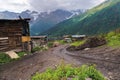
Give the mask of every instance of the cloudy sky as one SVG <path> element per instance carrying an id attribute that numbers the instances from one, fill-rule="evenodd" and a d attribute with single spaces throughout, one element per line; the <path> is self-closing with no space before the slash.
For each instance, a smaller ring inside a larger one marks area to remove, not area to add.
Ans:
<path id="1" fill-rule="evenodd" d="M 49 11 L 57 9 L 64 9 L 69 10 L 82 9 L 86 9 L 91 8 L 103 2 L 104 1 L 106 0 L 0 0 L 0 11 L 4 11 L 6 10 L 16 12 L 20 12 L 27 9 L 31 10 L 35 10 L 40 12 L 45 11 Z"/>

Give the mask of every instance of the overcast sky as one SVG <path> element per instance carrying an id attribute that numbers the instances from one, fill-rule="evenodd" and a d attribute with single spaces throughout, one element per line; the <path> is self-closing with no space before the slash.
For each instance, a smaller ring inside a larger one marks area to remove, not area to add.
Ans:
<path id="1" fill-rule="evenodd" d="M 23 11 L 27 9 L 31 10 L 35 10 L 41 12 L 45 11 L 49 11 L 57 9 L 64 9 L 68 10 L 83 9 L 89 9 L 103 2 L 104 1 L 106 0 L 0 0 L 0 11 L 4 11 L 6 10 L 14 12 L 19 12 Z"/>

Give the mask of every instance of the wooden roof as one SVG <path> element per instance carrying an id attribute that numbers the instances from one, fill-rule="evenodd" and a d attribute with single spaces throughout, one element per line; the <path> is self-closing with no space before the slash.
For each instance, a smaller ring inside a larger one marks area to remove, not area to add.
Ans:
<path id="1" fill-rule="evenodd" d="M 24 19 L 0 19 L 0 22 L 17 22 L 26 21 L 30 21 L 30 18 L 26 18 Z"/>
<path id="2" fill-rule="evenodd" d="M 74 38 L 86 37 L 86 35 L 72 35 L 73 39 Z"/>
<path id="3" fill-rule="evenodd" d="M 32 39 L 36 39 L 47 38 L 47 36 L 31 36 Z"/>

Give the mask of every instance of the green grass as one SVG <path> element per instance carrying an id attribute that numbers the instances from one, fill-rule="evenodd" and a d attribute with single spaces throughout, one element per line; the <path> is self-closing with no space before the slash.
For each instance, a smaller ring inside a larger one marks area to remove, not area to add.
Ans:
<path id="1" fill-rule="evenodd" d="M 28 53 L 25 52 L 19 52 L 17 53 L 19 57 L 21 57 L 26 56 L 24 55 Z"/>
<path id="2" fill-rule="evenodd" d="M 85 80 L 87 78 L 91 78 L 93 80 L 105 80 L 104 76 L 94 67 L 96 66 L 92 66 L 84 65 L 80 67 L 73 67 L 70 65 L 65 65 L 64 64 L 57 66 L 56 69 L 54 69 L 48 68 L 45 72 L 41 73 L 36 73 L 32 78 L 32 80 L 67 80 L 67 78 L 72 78 L 72 80 Z"/>
<path id="3" fill-rule="evenodd" d="M 120 47 L 120 33 L 111 32 L 106 35 L 107 45 L 109 46 L 116 47 Z"/>
<path id="4" fill-rule="evenodd" d="M 0 53 L 0 65 L 11 62 L 12 60 L 8 55 L 4 53 Z"/>
<path id="5" fill-rule="evenodd" d="M 0 65 L 1 65 L 14 61 L 19 59 L 23 57 L 23 55 L 24 57 L 26 53 L 27 54 L 26 52 L 19 52 L 17 53 L 19 57 L 20 58 L 15 59 L 11 59 L 10 56 L 2 52 L 0 54 Z"/>
<path id="6" fill-rule="evenodd" d="M 49 48 L 53 47 L 53 42 L 48 42 L 47 45 Z"/>
<path id="7" fill-rule="evenodd" d="M 86 40 L 81 40 L 83 41 L 76 41 L 72 43 L 71 42 L 71 46 L 73 46 L 77 47 L 85 43 Z"/>
<path id="8" fill-rule="evenodd" d="M 58 40 L 55 42 L 59 42 L 61 44 L 65 44 L 67 43 L 63 40 Z"/>
<path id="9" fill-rule="evenodd" d="M 38 46 L 34 48 L 33 48 L 32 52 L 40 51 L 44 51 L 48 50 L 48 47 L 46 46 Z"/>

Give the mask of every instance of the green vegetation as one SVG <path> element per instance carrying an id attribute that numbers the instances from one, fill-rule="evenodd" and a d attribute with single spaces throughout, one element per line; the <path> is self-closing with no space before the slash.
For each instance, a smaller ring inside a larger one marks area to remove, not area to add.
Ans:
<path id="1" fill-rule="evenodd" d="M 108 43 L 107 42 L 108 46 L 116 47 L 119 47 L 120 45 L 120 33 L 112 32 L 111 32 L 106 35 L 106 39 Z"/>
<path id="2" fill-rule="evenodd" d="M 63 40 L 58 40 L 54 42 L 58 42 L 60 44 L 65 44 L 67 43 Z"/>
<path id="3" fill-rule="evenodd" d="M 57 69 L 52 69 L 50 68 L 45 71 L 46 72 L 40 73 L 36 73 L 32 78 L 32 80 L 68 80 L 66 79 L 71 78 L 71 80 L 85 80 L 87 78 L 91 78 L 93 80 L 105 80 L 104 76 L 97 70 L 96 71 L 95 66 L 92 66 L 84 65 L 80 67 L 73 67 L 69 65 L 60 64 L 62 65 L 60 65 L 57 67 L 55 68 Z"/>
<path id="4" fill-rule="evenodd" d="M 49 48 L 53 47 L 53 42 L 48 42 L 47 45 Z"/>
<path id="5" fill-rule="evenodd" d="M 120 27 L 120 0 L 109 0 L 94 8 L 89 10 L 85 13 L 64 21 L 58 24 L 53 28 L 43 33 L 43 34 L 47 34 L 51 36 L 51 37 L 56 36 L 60 36 L 74 34 L 78 34 L 76 33 L 80 34 L 93 35 L 104 33 L 108 33 L 106 32 L 112 31 Z"/>
<path id="6" fill-rule="evenodd" d="M 86 40 L 81 40 L 83 41 L 76 41 L 72 43 L 71 42 L 71 46 L 73 46 L 77 47 L 85 43 Z"/>
<path id="7" fill-rule="evenodd" d="M 34 48 L 33 49 L 32 51 L 34 52 L 39 51 L 44 51 L 48 50 L 48 47 L 46 46 L 38 46 Z"/>
<path id="8" fill-rule="evenodd" d="M 8 55 L 4 53 L 0 53 L 0 65 L 11 62 L 12 60 Z"/>
<path id="9" fill-rule="evenodd" d="M 19 52 L 17 53 L 19 57 L 22 57 L 26 55 L 28 53 L 24 52 Z"/>
<path id="10" fill-rule="evenodd" d="M 19 59 L 23 57 L 23 55 L 24 57 L 26 53 L 27 54 L 26 52 L 19 52 L 17 53 L 20 58 L 15 59 L 11 59 L 10 56 L 2 52 L 0 54 L 0 65 L 8 63 Z"/>

